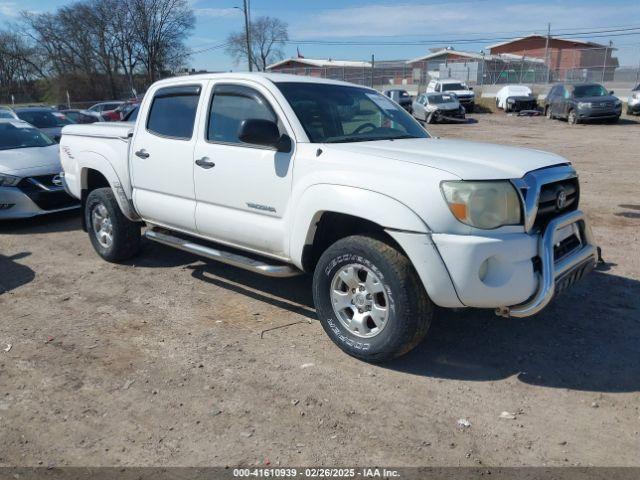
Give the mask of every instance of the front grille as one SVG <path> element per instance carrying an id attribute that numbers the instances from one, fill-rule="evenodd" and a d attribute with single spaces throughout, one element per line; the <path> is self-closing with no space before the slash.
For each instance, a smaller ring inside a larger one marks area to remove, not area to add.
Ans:
<path id="1" fill-rule="evenodd" d="M 22 179 L 16 186 L 26 195 L 41 209 L 47 211 L 61 209 L 77 205 L 77 201 L 66 193 L 63 188 L 53 182 L 54 175 L 46 175 L 42 176 L 36 176 Z"/>
<path id="2" fill-rule="evenodd" d="M 614 102 L 610 101 L 604 101 L 600 102 L 592 102 L 592 108 L 595 109 L 612 109 L 614 106 Z"/>
<path id="3" fill-rule="evenodd" d="M 578 249 L 582 245 L 580 239 L 575 234 L 566 238 L 554 246 L 554 260 L 557 261 L 563 258 Z"/>
<path id="4" fill-rule="evenodd" d="M 552 219 L 560 215 L 577 209 L 579 202 L 579 183 L 577 178 L 572 178 L 562 181 L 546 184 L 541 187 L 538 203 L 538 210 L 533 228 L 543 230 Z M 559 205 L 559 194 L 564 191 L 566 198 L 564 206 Z"/>

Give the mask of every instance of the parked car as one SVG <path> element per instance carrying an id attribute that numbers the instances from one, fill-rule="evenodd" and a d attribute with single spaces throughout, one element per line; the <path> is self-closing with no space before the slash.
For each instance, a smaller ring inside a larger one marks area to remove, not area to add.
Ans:
<path id="1" fill-rule="evenodd" d="M 548 119 L 558 118 L 565 119 L 571 124 L 594 120 L 601 120 L 613 123 L 617 122 L 621 114 L 622 102 L 615 96 L 613 91 L 607 91 L 602 85 L 594 83 L 582 83 L 578 84 L 557 84 L 553 86 L 546 97 L 544 111 Z"/>
<path id="2" fill-rule="evenodd" d="M 383 94 L 390 98 L 400 105 L 411 114 L 412 108 L 412 98 L 410 94 L 406 90 L 400 89 L 390 89 L 384 91 Z"/>
<path id="3" fill-rule="evenodd" d="M 0 220 L 28 217 L 80 207 L 79 202 L 65 192 L 60 177 L 61 168 L 57 144 L 45 134 L 30 124 L 17 119 L 0 119 Z"/>
<path id="4" fill-rule="evenodd" d="M 65 109 L 59 112 L 64 115 L 69 119 L 75 123 L 82 124 L 89 124 L 102 121 L 101 115 L 95 113 L 84 110 L 72 109 Z"/>
<path id="5" fill-rule="evenodd" d="M 496 95 L 496 107 L 504 110 L 506 113 L 511 112 L 519 112 L 523 110 L 536 110 L 538 107 L 537 100 L 532 91 L 529 87 L 522 85 L 506 85 L 499 90 Z"/>
<path id="6" fill-rule="evenodd" d="M 103 118 L 107 121 L 122 121 L 126 117 L 129 112 L 139 105 L 139 101 L 129 101 L 124 103 L 123 103 L 113 111 L 103 112 Z"/>
<path id="7" fill-rule="evenodd" d="M 465 120 L 465 109 L 459 102 L 455 94 L 444 93 L 426 93 L 418 96 L 413 103 L 412 108 L 413 116 L 420 121 L 427 123 L 432 123 Z"/>
<path id="8" fill-rule="evenodd" d="M 597 252 L 585 214 L 579 208 L 579 181 L 568 160 L 552 153 L 452 139 L 434 138 L 401 107 L 373 89 L 331 80 L 280 74 L 229 73 L 165 79 L 152 85 L 140 105 L 139 122 L 66 126 L 60 148 L 65 186 L 74 197 L 83 199 L 84 227 L 96 252 L 106 261 L 119 262 L 138 254 L 143 224 L 147 239 L 267 276 L 284 277 L 313 272 L 313 296 L 319 319 L 329 337 L 348 354 L 369 361 L 385 361 L 410 351 L 426 334 L 436 306 L 494 308 L 501 316 L 524 317 L 538 313 L 555 295 L 589 272 L 596 264 Z"/>
<path id="9" fill-rule="evenodd" d="M 15 109 L 17 116 L 22 120 L 29 123 L 42 131 L 56 142 L 60 141 L 62 127 L 74 123 L 63 114 L 48 107 L 21 107 Z"/>
<path id="10" fill-rule="evenodd" d="M 434 92 L 439 93 L 453 93 L 457 96 L 460 103 L 464 106 L 467 113 L 473 113 L 475 106 L 475 94 L 472 87 L 467 86 L 466 83 L 453 79 L 434 80 L 429 81 L 426 91 L 428 93 Z"/>
<path id="11" fill-rule="evenodd" d="M 114 110 L 124 103 L 123 101 L 111 101 L 107 102 L 101 102 L 91 106 L 88 110 L 95 113 L 102 114 L 106 112 Z"/>
<path id="12" fill-rule="evenodd" d="M 626 111 L 628 115 L 636 114 L 640 114 L 640 84 L 638 84 L 632 91 L 627 101 L 627 107 Z"/>
<path id="13" fill-rule="evenodd" d="M 7 107 L 1 107 L 0 105 L 0 119 L 18 119 L 18 118 L 14 111 L 11 109 Z"/>

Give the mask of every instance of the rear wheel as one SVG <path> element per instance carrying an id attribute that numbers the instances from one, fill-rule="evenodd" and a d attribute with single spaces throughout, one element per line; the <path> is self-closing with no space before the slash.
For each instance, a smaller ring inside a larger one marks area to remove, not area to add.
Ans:
<path id="1" fill-rule="evenodd" d="M 315 269 L 313 283 L 314 300 L 320 321 L 327 334 L 341 349 L 350 355 L 369 362 L 381 362 L 400 356 L 414 348 L 426 335 L 433 316 L 433 305 L 428 297 L 418 276 L 408 258 L 394 247 L 380 239 L 366 236 L 352 236 L 337 241 L 324 252 Z"/>
<path id="2" fill-rule="evenodd" d="M 84 214 L 90 240 L 97 253 L 104 259 L 111 262 L 116 262 L 128 259 L 138 253 L 140 247 L 141 229 L 139 224 L 131 221 L 124 216 L 110 188 L 100 188 L 90 192 L 87 198 Z"/>

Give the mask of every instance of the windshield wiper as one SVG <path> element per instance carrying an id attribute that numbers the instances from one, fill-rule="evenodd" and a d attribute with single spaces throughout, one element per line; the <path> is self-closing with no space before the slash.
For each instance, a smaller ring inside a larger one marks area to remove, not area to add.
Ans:
<path id="1" fill-rule="evenodd" d="M 403 139 L 418 138 L 422 138 L 410 135 L 401 135 L 403 136 L 385 137 L 341 137 L 336 139 L 326 140 L 325 139 L 324 143 L 335 143 L 358 142 L 372 141 L 391 140 Z"/>

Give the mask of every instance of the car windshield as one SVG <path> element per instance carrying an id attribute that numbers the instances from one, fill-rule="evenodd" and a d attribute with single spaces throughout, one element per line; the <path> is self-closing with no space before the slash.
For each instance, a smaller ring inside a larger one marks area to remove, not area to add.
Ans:
<path id="1" fill-rule="evenodd" d="M 45 147 L 54 145 L 54 142 L 48 137 L 37 129 L 30 126 L 22 125 L 17 125 L 10 122 L 0 123 L 0 150 L 5 150 L 22 148 Z"/>
<path id="2" fill-rule="evenodd" d="M 448 91 L 463 90 L 467 90 L 467 88 L 464 84 L 460 83 L 444 83 L 446 84 L 442 84 L 442 91 Z"/>
<path id="3" fill-rule="evenodd" d="M 455 97 L 453 95 L 449 94 L 443 94 L 441 95 L 429 95 L 427 98 L 429 103 L 432 104 L 438 104 L 451 102 L 455 101 Z"/>
<path id="4" fill-rule="evenodd" d="M 15 118 L 10 111 L 6 110 L 0 109 L 0 118 L 12 119 Z"/>
<path id="5" fill-rule="evenodd" d="M 18 111 L 17 114 L 20 119 L 29 123 L 38 128 L 50 128 L 61 127 L 73 123 L 67 119 L 64 115 L 54 113 L 50 111 L 38 111 Z"/>
<path id="6" fill-rule="evenodd" d="M 573 92 L 575 98 L 595 97 L 604 96 L 608 96 L 609 93 L 603 86 L 596 84 L 592 85 L 583 85 L 575 86 Z"/>
<path id="7" fill-rule="evenodd" d="M 312 143 L 334 143 L 415 138 L 429 138 L 427 132 L 404 110 L 384 96 L 372 90 L 356 87 L 338 85 L 296 82 L 285 82 L 276 84 L 293 109 Z"/>

